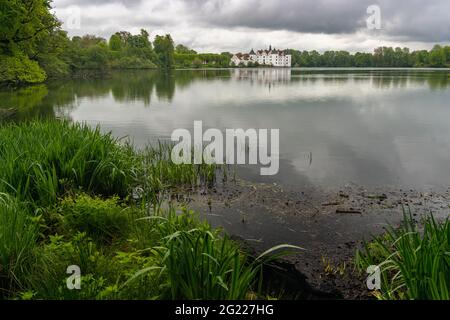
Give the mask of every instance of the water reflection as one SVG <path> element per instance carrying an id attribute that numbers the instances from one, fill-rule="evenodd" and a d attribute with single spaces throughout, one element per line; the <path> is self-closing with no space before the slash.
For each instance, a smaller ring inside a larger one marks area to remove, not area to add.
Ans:
<path id="1" fill-rule="evenodd" d="M 101 124 L 103 129 L 119 137 L 128 136 L 139 146 L 158 139 L 167 139 L 175 128 L 192 128 L 193 120 L 203 120 L 205 127 L 228 128 L 280 128 L 281 172 L 271 180 L 290 184 L 341 185 L 349 182 L 378 185 L 447 185 L 450 180 L 450 143 L 449 70 L 359 70 L 247 69 L 228 70 L 195 70 L 164 73 L 152 71 L 113 73 L 109 79 L 73 80 L 24 88 L 17 91 L 0 91 L 0 109 L 5 110 L 15 109 L 14 117 L 19 120 L 34 117 L 65 117 L 77 121 L 85 121 L 92 125 Z M 251 168 L 246 173 L 256 179 L 258 170 Z"/>
<path id="2" fill-rule="evenodd" d="M 291 81 L 291 69 L 281 68 L 273 68 L 271 69 L 235 69 L 231 71 L 231 77 L 235 80 L 240 80 L 249 81 L 253 84 L 255 82 L 260 85 L 271 85 L 282 84 Z"/>

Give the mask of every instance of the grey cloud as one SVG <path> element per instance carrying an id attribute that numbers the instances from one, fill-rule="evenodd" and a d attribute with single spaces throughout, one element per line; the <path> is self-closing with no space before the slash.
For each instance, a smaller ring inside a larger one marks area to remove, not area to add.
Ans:
<path id="1" fill-rule="evenodd" d="M 53 3 L 59 7 L 63 7 L 61 8 L 67 7 L 73 5 L 79 6 L 81 7 L 87 5 L 95 5 L 99 6 L 109 4 L 116 3 L 120 3 L 126 6 L 129 6 L 134 7 L 142 3 L 143 0 L 53 0 Z"/>
<path id="2" fill-rule="evenodd" d="M 450 42 L 450 0 L 444 0 L 310 0 L 111 0 L 54 0 L 55 9 L 62 9 L 75 4 L 83 8 L 88 7 L 90 12 L 98 12 L 102 18 L 97 18 L 91 14 L 86 14 L 83 19 L 83 28 L 80 32 L 98 33 L 107 38 L 115 29 L 147 28 L 151 31 L 155 29 L 182 32 L 189 30 L 206 33 L 201 35 L 192 34 L 189 38 L 194 42 L 197 37 L 206 38 L 213 28 L 228 31 L 246 27 L 249 35 L 257 31 L 285 31 L 300 34 L 309 33 L 319 35 L 330 35 L 338 37 L 349 37 L 361 32 L 368 38 L 390 41 L 422 43 Z M 366 29 L 367 7 L 374 4 L 380 6 L 382 18 L 382 30 L 370 31 Z M 127 13 L 115 15 L 113 21 L 105 15 L 105 7 L 111 4 L 121 4 L 127 8 Z"/>
<path id="3" fill-rule="evenodd" d="M 380 33 L 390 36 L 419 41 L 450 41 L 450 0 L 431 0 L 427 1 L 411 0 L 382 0 L 378 1 L 370 0 L 283 0 L 250 0 L 244 1 L 222 0 L 193 1 L 185 1 L 190 3 L 198 21 L 203 21 L 209 24 L 224 27 L 245 27 L 275 30 L 286 30 L 305 33 L 318 33 L 333 34 L 352 33 L 366 29 L 367 9 L 371 4 L 379 5 L 381 10 L 382 26 Z"/>

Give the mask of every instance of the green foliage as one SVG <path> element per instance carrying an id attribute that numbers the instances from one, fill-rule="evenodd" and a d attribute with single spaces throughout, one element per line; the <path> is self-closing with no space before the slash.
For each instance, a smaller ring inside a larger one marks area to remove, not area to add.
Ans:
<path id="1" fill-rule="evenodd" d="M 46 0 L 18 0 L 4 1 L 0 1 L 0 83 L 15 84 L 43 82 L 46 78 L 46 74 L 35 60 L 39 52 L 44 51 L 50 53 L 42 49 L 42 43 L 51 39 L 51 33 L 59 28 L 59 23 L 56 19 L 50 12 L 50 1 Z"/>
<path id="2" fill-rule="evenodd" d="M 37 62 L 31 60 L 26 56 L 22 54 L 15 56 L 0 56 L 0 82 L 12 84 L 29 83 L 37 83 L 42 82 L 46 79 L 46 75 Z"/>
<path id="3" fill-rule="evenodd" d="M 429 54 L 429 65 L 433 67 L 446 67 L 447 62 L 450 58 L 446 56 L 446 51 L 447 53 L 446 49 L 438 45 L 436 45 L 431 51 Z"/>
<path id="4" fill-rule="evenodd" d="M 116 60 L 113 60 L 112 64 L 112 68 L 119 69 L 156 69 L 157 67 L 152 61 L 148 59 L 144 59 L 137 57 L 131 57 L 125 56 L 127 57 L 122 57 Z"/>
<path id="5" fill-rule="evenodd" d="M 40 205 L 49 205 L 55 203 L 57 198 L 72 188 L 103 195 L 116 195 L 124 196 L 128 194 L 135 170 L 131 148 L 120 146 L 114 138 L 107 134 L 101 134 L 99 129 L 94 130 L 84 125 L 52 120 L 54 121 L 35 121 L 30 123 L 10 124 L 0 127 L 0 189 L 12 194 L 22 199 Z"/>
<path id="6" fill-rule="evenodd" d="M 409 48 L 402 48 L 380 47 L 375 49 L 373 54 L 358 52 L 354 54 L 344 51 L 327 51 L 322 54 L 316 51 L 308 51 L 288 50 L 292 57 L 292 66 L 297 67 L 395 67 L 447 67 L 450 63 L 450 58 L 448 54 L 450 47 L 435 46 L 430 52 L 425 50 L 410 52 Z"/>
<path id="7" fill-rule="evenodd" d="M 159 228 L 164 230 L 162 243 L 155 249 L 161 262 L 161 266 L 167 274 L 168 279 L 168 298 L 175 299 L 244 299 L 251 289 L 258 274 L 259 268 L 248 263 L 236 244 L 226 237 L 220 237 L 217 231 L 212 231 L 208 224 L 200 224 L 191 220 L 190 213 L 185 213 L 181 216 L 177 216 L 175 212 L 171 212 L 165 221 L 161 222 Z"/>
<path id="8" fill-rule="evenodd" d="M 157 63 L 161 68 L 166 69 L 171 69 L 174 64 L 174 44 L 171 36 L 168 34 L 164 36 L 156 36 L 154 42 L 154 50 L 156 54 L 157 58 Z"/>
<path id="9" fill-rule="evenodd" d="M 110 50 L 115 51 L 121 51 L 122 49 L 122 40 L 119 34 L 113 34 L 110 38 L 109 42 L 109 46 Z"/>
<path id="10" fill-rule="evenodd" d="M 113 54 L 111 57 L 111 64 L 113 68 L 122 69 L 144 69 L 157 68 L 156 64 L 157 60 L 156 55 L 153 51 L 151 42 L 149 40 L 149 34 L 146 30 L 142 29 L 140 34 L 134 35 L 125 31 L 118 32 L 112 35 L 109 41 L 109 47 Z"/>
<path id="11" fill-rule="evenodd" d="M 49 78 L 65 77 L 70 74 L 68 51 L 70 45 L 70 41 L 67 36 L 66 32 L 59 29 L 54 29 L 49 32 L 48 36 L 41 38 L 37 40 L 37 47 L 33 55 L 33 59 L 35 59 L 44 70 Z"/>
<path id="12" fill-rule="evenodd" d="M 34 299 L 94 299 L 99 298 L 100 293 L 109 286 L 105 279 L 109 272 L 115 273 L 110 263 L 109 256 L 100 251 L 96 244 L 83 233 L 77 233 L 72 236 L 66 237 L 57 235 L 49 237 L 49 241 L 34 249 L 34 262 L 33 267 L 25 278 L 24 281 L 26 288 L 25 292 Z M 79 266 L 82 273 L 82 290 L 68 290 L 66 280 L 69 275 L 66 273 L 67 267 L 73 265 Z"/>
<path id="13" fill-rule="evenodd" d="M 35 51 L 37 46 L 37 41 L 49 35 L 49 32 L 55 28 L 59 27 L 59 23 L 56 19 L 50 12 L 50 0 L 2 0 L 0 3 L 0 53 L 11 54 L 21 50 L 28 56 L 32 55 Z"/>
<path id="14" fill-rule="evenodd" d="M 82 232 L 99 243 L 113 243 L 113 240 L 120 239 L 126 235 L 129 229 L 128 223 L 131 216 L 130 208 L 123 207 L 118 204 L 119 199 L 117 197 L 104 200 L 96 197 L 93 197 L 84 194 L 73 197 L 69 197 L 62 200 L 57 209 L 61 220 L 61 225 L 65 233 L 69 234 L 78 232 Z"/>
<path id="15" fill-rule="evenodd" d="M 175 53 L 178 54 L 196 54 L 198 53 L 194 50 L 190 49 L 187 47 L 181 44 L 178 44 L 175 48 Z"/>
<path id="16" fill-rule="evenodd" d="M 247 298 L 250 292 L 256 290 L 256 283 L 263 258 L 250 263 L 236 244 L 217 230 L 213 230 L 206 222 L 201 222 L 194 213 L 186 210 L 180 213 L 172 207 L 162 211 L 158 197 L 166 191 L 183 186 L 191 187 L 214 181 L 216 166 L 176 166 L 170 161 L 171 145 L 160 145 L 138 153 L 128 146 L 121 145 L 109 135 L 83 125 L 54 121 L 37 121 L 15 125 L 11 124 L 0 127 L 0 190 L 10 193 L 0 196 L 0 290 L 2 297 L 28 299 L 123 299 L 186 298 L 224 299 Z M 81 290 L 68 290 L 67 285 L 67 266 L 78 265 L 82 273 Z M 100 199 L 100 195 L 113 197 Z M 35 217 L 32 211 L 42 214 Z M 273 257 L 271 250 L 267 255 Z"/>
<path id="17" fill-rule="evenodd" d="M 285 245 L 272 248 L 253 261 L 249 261 L 241 251 L 239 246 L 218 230 L 214 230 L 205 222 L 201 222 L 193 212 L 185 210 L 180 214 L 172 209 L 168 211 L 147 217 L 144 221 L 154 221 L 154 228 L 159 235 L 160 240 L 158 245 L 152 248 L 158 262 L 157 267 L 144 268 L 137 273 L 133 279 L 160 269 L 160 277 L 167 277 L 167 284 L 161 286 L 162 292 L 160 297 L 168 299 L 217 299 L 246 299 L 251 292 L 257 291 L 258 279 L 262 281 L 260 274 L 262 263 L 286 254 L 291 250 L 297 250 L 302 248 Z"/>
<path id="18" fill-rule="evenodd" d="M 7 295 L 13 290 L 21 287 L 24 284 L 19 280 L 26 276 L 29 270 L 31 262 L 31 254 L 35 246 L 35 242 L 38 236 L 38 217 L 34 218 L 27 212 L 27 209 L 14 198 L 6 194 L 0 193 L 0 297 Z"/>
<path id="19" fill-rule="evenodd" d="M 216 67 L 225 68 L 230 66 L 230 62 L 231 58 L 225 54 L 202 54 L 184 53 L 180 53 L 176 52 L 174 56 L 174 62 L 176 67 L 183 68 L 197 68 L 204 67 L 202 68 Z"/>
<path id="20" fill-rule="evenodd" d="M 364 250 L 357 252 L 356 261 L 361 271 L 365 271 L 368 266 L 377 265 L 381 268 L 382 282 L 382 289 L 378 296 L 379 299 L 450 300 L 450 220 L 439 223 L 431 216 L 426 217 L 423 222 L 423 230 L 415 223 L 410 213 L 405 215 L 403 223 L 399 229 L 390 228 L 384 236 L 377 238 L 372 242 L 365 244 Z"/>
<path id="21" fill-rule="evenodd" d="M 172 144 L 166 144 L 160 143 L 155 146 L 149 146 L 145 148 L 143 152 L 144 178 L 146 182 L 150 185 L 152 190 L 160 191 L 169 187 L 173 188 L 187 186 L 194 188 L 199 185 L 211 185 L 215 180 L 215 174 L 219 167 L 218 165 L 202 163 L 198 165 L 190 164 L 176 164 L 171 160 Z"/>

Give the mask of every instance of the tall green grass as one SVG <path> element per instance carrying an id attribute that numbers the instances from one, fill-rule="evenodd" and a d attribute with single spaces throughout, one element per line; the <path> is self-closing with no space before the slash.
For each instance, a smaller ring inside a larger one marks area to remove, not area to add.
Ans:
<path id="1" fill-rule="evenodd" d="M 260 292 L 262 264 L 270 260 L 289 253 L 292 250 L 297 250 L 302 248 L 287 245 L 283 245 L 270 249 L 255 260 L 250 261 L 235 242 L 218 230 L 214 230 L 205 222 L 199 221 L 195 213 L 185 210 L 181 214 L 172 209 L 161 214 L 148 217 L 143 220 L 155 221 L 154 226 L 160 237 L 159 244 L 150 249 L 156 254 L 158 265 L 138 271 L 139 277 L 149 271 L 153 272 L 159 268 L 161 276 L 167 278 L 166 290 L 162 290 L 161 297 L 167 299 L 193 299 L 226 300 L 247 299 L 256 293 Z"/>
<path id="2" fill-rule="evenodd" d="M 38 227 L 37 218 L 32 217 L 24 206 L 14 198 L 6 194 L 0 193 L 0 297 L 9 295 L 14 290 L 22 288 L 21 278 L 28 273 L 31 261 L 32 253 L 36 245 L 36 241 L 38 237 Z"/>
<path id="3" fill-rule="evenodd" d="M 131 146 L 86 125 L 54 120 L 0 125 L 0 297 L 35 299 L 244 299 L 259 288 L 261 263 L 292 247 L 284 246 L 275 248 L 255 261 L 250 261 L 237 244 L 189 211 L 178 212 L 173 208 L 162 210 L 159 205 L 165 196 L 172 193 L 214 184 L 219 167 L 215 165 L 176 165 L 170 160 L 172 144 L 161 144 L 138 151 Z M 79 265 L 82 272 L 82 289 L 71 291 L 66 288 L 66 268 L 70 265 Z"/>
<path id="4" fill-rule="evenodd" d="M 166 143 L 159 142 L 159 144 L 147 146 L 144 150 L 139 151 L 139 157 L 141 165 L 138 177 L 137 186 L 135 190 L 140 202 L 146 205 L 150 203 L 156 207 L 171 194 L 175 194 L 182 193 L 188 190 L 193 190 L 199 187 L 207 188 L 213 185 L 216 179 L 217 172 L 224 167 L 218 165 L 202 163 L 203 164 L 176 164 L 172 162 L 171 155 L 173 144 L 168 142 Z"/>
<path id="5" fill-rule="evenodd" d="M 200 165 L 189 164 L 175 165 L 170 158 L 172 145 L 161 143 L 141 151 L 136 150 L 129 144 L 123 143 L 109 134 L 101 133 L 98 127 L 94 129 L 84 124 L 72 123 L 56 120 L 46 120 L 0 126 L 0 190 L 39 206 L 46 206 L 56 203 L 58 198 L 69 192 L 80 190 L 84 192 L 104 196 L 117 195 L 124 198 L 130 195 L 133 190 L 141 190 L 140 196 L 145 196 L 148 200 L 157 198 L 160 194 L 176 188 L 194 187 L 200 185 L 213 183 L 217 166 L 204 164 Z"/>
<path id="6" fill-rule="evenodd" d="M 108 134 L 102 134 L 99 129 L 92 129 L 85 125 L 52 120 L 53 121 L 34 121 L 29 123 L 9 124 L 0 127 L 0 189 L 21 199 L 43 206 L 50 205 L 56 202 L 57 198 L 71 189 L 79 189 L 105 196 L 112 195 L 127 196 L 136 172 L 136 164 L 133 160 L 133 154 L 131 148 L 119 145 L 117 140 L 113 138 Z"/>
<path id="7" fill-rule="evenodd" d="M 421 228 L 416 224 L 410 212 L 404 214 L 404 221 L 398 229 L 390 228 L 384 236 L 376 238 L 373 242 L 366 243 L 363 250 L 357 251 L 356 262 L 361 271 L 365 271 L 369 265 L 378 265 L 381 270 L 381 290 L 377 297 L 381 299 L 391 299 L 450 300 L 450 220 L 439 223 L 431 216 L 424 218 Z"/>

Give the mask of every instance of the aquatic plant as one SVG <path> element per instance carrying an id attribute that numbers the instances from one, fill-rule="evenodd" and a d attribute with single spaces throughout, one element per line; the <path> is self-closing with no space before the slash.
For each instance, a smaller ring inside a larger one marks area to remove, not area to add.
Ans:
<path id="1" fill-rule="evenodd" d="M 450 299 L 450 219 L 438 223 L 432 215 L 424 218 L 421 225 L 415 222 L 410 212 L 404 214 L 404 220 L 401 226 L 397 229 L 390 227 L 384 236 L 375 238 L 373 242 L 365 243 L 364 248 L 358 251 L 356 257 L 356 263 L 360 270 L 365 272 L 367 267 L 371 265 L 379 266 L 381 273 L 381 291 L 376 296 L 381 299 L 421 299 L 446 300 Z"/>
<path id="2" fill-rule="evenodd" d="M 31 255 L 36 245 L 36 240 L 38 236 L 38 225 L 37 221 L 39 217 L 35 217 L 31 216 L 25 207 L 14 198 L 6 194 L 1 193 L 0 196 L 0 297 L 8 295 L 14 290 L 19 288 L 23 285 L 20 280 L 24 274 L 27 274 L 31 261 Z"/>
<path id="3" fill-rule="evenodd" d="M 303 248 L 287 245 L 281 245 L 268 250 L 252 261 L 241 250 L 237 244 L 219 230 L 212 229 L 208 223 L 199 221 L 195 213 L 185 210 L 180 214 L 173 209 L 160 214 L 149 217 L 143 219 L 157 221 L 155 227 L 161 238 L 159 244 L 151 249 L 158 257 L 160 273 L 168 279 L 167 290 L 162 292 L 162 297 L 172 299 L 212 299 L 225 300 L 247 299 L 254 291 L 259 292 L 262 279 L 262 264 L 287 254 L 294 250 L 299 250 Z M 154 271 L 155 267 L 139 270 L 135 277 L 141 276 L 148 271 Z"/>

